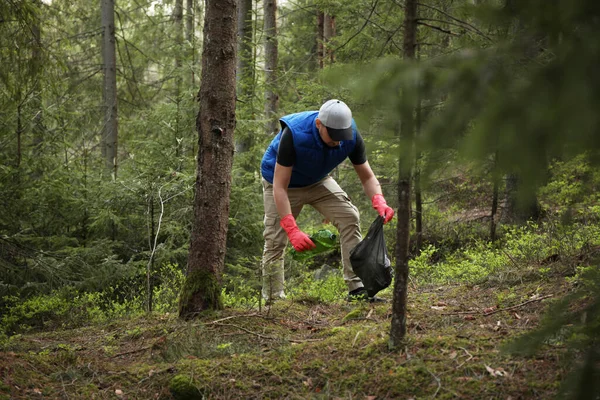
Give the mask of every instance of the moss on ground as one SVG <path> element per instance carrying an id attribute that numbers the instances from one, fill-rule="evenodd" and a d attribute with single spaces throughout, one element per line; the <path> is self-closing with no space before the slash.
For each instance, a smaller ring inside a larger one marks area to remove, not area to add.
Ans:
<path id="1" fill-rule="evenodd" d="M 421 398 L 451 399 L 512 398 L 528 399 L 551 398 L 567 373 L 565 350 L 559 346 L 548 346 L 534 357 L 519 357 L 505 354 L 499 349 L 510 339 L 536 326 L 547 300 L 533 302 L 521 307 L 485 315 L 485 309 L 514 306 L 532 297 L 532 291 L 543 294 L 560 293 L 569 288 L 559 281 L 501 288 L 465 286 L 445 287 L 422 287 L 409 293 L 408 338 L 402 352 L 389 352 L 387 345 L 391 314 L 391 304 L 299 303 L 290 298 L 264 310 L 225 310 L 187 322 L 172 316 L 154 314 L 143 318 L 115 320 L 108 325 L 17 336 L 4 343 L 0 353 L 0 398 L 25 399 L 38 397 L 53 398 L 139 399 L 232 398 L 257 399 L 330 399 L 353 399 L 374 396 L 378 399 Z"/>

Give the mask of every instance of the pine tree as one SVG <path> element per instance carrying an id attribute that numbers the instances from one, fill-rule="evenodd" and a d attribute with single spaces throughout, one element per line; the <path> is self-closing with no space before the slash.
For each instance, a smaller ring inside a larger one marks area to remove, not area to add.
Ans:
<path id="1" fill-rule="evenodd" d="M 200 97 L 200 110 L 198 116 L 199 147 L 194 206 L 194 221 L 188 258 L 187 275 L 180 299 L 179 314 L 181 318 L 190 318 L 207 309 L 217 309 L 221 307 L 221 288 L 226 248 L 229 208 L 229 197 L 231 190 L 231 176 L 234 148 L 235 110 L 235 84 L 237 13 L 237 0 L 209 0 L 206 4 Z"/>

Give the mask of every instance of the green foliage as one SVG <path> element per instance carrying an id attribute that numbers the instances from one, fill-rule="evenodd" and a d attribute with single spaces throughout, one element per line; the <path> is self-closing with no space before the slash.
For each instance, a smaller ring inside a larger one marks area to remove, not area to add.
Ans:
<path id="1" fill-rule="evenodd" d="M 419 282 L 430 283 L 448 283 L 457 282 L 480 283 L 487 280 L 497 280 L 501 282 L 513 279 L 521 279 L 527 271 L 543 277 L 551 271 L 564 274 L 572 273 L 576 264 L 590 249 L 600 245 L 600 230 L 597 225 L 577 224 L 566 226 L 545 223 L 540 226 L 532 223 L 527 226 L 507 228 L 498 242 L 493 244 L 486 241 L 479 240 L 470 245 L 448 253 L 443 252 L 434 245 L 428 245 L 413 259 L 409 261 L 412 277 Z M 560 272 L 542 267 L 551 263 L 557 259 L 561 259 Z"/>
<path id="2" fill-rule="evenodd" d="M 596 398 L 600 393 L 600 388 L 597 383 L 598 374 L 597 370 L 599 357 L 598 346 L 600 335 L 600 268 L 596 265 L 578 268 L 577 274 L 571 279 L 577 282 L 577 289 L 552 304 L 541 324 L 539 329 L 526 334 L 506 345 L 505 350 L 515 354 L 531 355 L 539 352 L 542 347 L 558 345 L 567 346 L 571 351 L 570 359 L 576 366 L 561 388 L 561 398 Z"/>
<path id="3" fill-rule="evenodd" d="M 237 264 L 226 264 L 226 271 L 223 277 L 223 287 L 221 295 L 225 307 L 244 308 L 252 308 L 257 306 L 259 301 L 261 285 L 260 278 L 260 267 L 261 257 L 256 256 L 251 258 L 240 257 Z"/>
<path id="4" fill-rule="evenodd" d="M 177 305 L 179 294 L 185 280 L 185 276 L 183 270 L 178 265 L 168 264 L 163 264 L 159 270 L 155 274 L 155 284 L 153 290 L 153 310 L 159 313 L 175 313 L 177 310 Z"/>
<path id="5" fill-rule="evenodd" d="M 314 272 L 305 272 L 296 278 L 291 280 L 288 285 L 288 295 L 303 300 L 326 303 L 332 303 L 345 299 L 348 289 L 339 270 L 334 270 L 322 279 L 317 279 Z"/>
<path id="6" fill-rule="evenodd" d="M 57 292 L 47 295 L 33 297 L 23 302 L 17 302 L 13 299 L 4 298 L 4 302 L 11 299 L 15 305 L 2 317 L 2 331 L 10 335 L 16 332 L 26 332 L 31 330 L 54 329 L 62 327 L 73 327 L 80 326 L 89 322 L 100 322 L 105 320 L 106 316 L 99 307 L 99 297 L 92 294 L 77 295 L 74 291 L 63 289 Z"/>
<path id="7" fill-rule="evenodd" d="M 233 181 L 230 202 L 229 224 L 227 236 L 227 245 L 229 250 L 226 255 L 225 263 L 243 263 L 248 259 L 261 255 L 263 248 L 263 218 L 264 210 L 262 206 L 262 188 L 261 179 L 255 171 L 248 172 L 239 167 L 234 169 L 233 174 Z M 261 161 L 255 160 L 257 167 Z"/>
<path id="8" fill-rule="evenodd" d="M 552 162 L 550 169 L 550 182 L 540 189 L 540 195 L 544 209 L 550 214 L 562 217 L 564 222 L 580 221 L 585 218 L 590 222 L 595 221 L 598 216 L 596 206 L 599 200 L 597 187 L 600 183 L 600 174 L 591 164 L 587 155 L 583 154 L 569 160 Z"/>
<path id="9" fill-rule="evenodd" d="M 91 324 L 103 323 L 118 318 L 144 313 L 146 300 L 145 271 L 142 267 L 137 274 L 130 277 L 124 277 L 114 273 L 112 281 L 99 284 L 95 279 L 91 281 L 96 285 L 74 287 L 66 286 L 43 295 L 30 296 L 25 299 L 14 296 L 5 296 L 0 299 L 5 311 L 1 321 L 3 334 L 61 328 L 71 328 Z M 155 311 L 161 313 L 175 313 L 177 309 L 178 296 L 184 280 L 183 271 L 176 265 L 166 264 L 156 271 L 153 293 Z"/>

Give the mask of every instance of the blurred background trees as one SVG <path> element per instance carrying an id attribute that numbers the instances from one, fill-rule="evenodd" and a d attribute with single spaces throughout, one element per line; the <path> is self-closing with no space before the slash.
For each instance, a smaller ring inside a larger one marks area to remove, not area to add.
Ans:
<path id="1" fill-rule="evenodd" d="M 600 5 L 594 0 L 563 0 L 551 3 L 540 0 L 428 0 L 419 2 L 414 61 L 403 62 L 405 2 L 394 0 L 303 0 L 271 2 L 238 1 L 238 52 L 236 129 L 223 293 L 227 304 L 257 305 L 258 266 L 262 248 L 262 198 L 259 167 L 263 151 L 271 138 L 271 117 L 318 107 L 325 99 L 341 98 L 350 103 L 367 146 L 369 158 L 389 202 L 397 209 L 399 164 L 409 172 L 412 185 L 409 254 L 414 282 L 491 279 L 489 273 L 515 264 L 493 249 L 509 249 L 543 266 L 540 275 L 565 274 L 581 281 L 579 287 L 597 295 L 589 267 L 597 264 L 600 210 L 598 199 L 598 125 L 600 45 L 599 32 Z M 117 0 L 114 4 L 115 69 L 118 137 L 114 179 L 106 177 L 104 72 L 102 8 L 96 1 L 5 1 L 0 6 L 0 227 L 0 314 L 14 317 L 24 304 L 38 304 L 39 313 L 59 313 L 34 301 L 42 296 L 92 302 L 105 311 L 174 310 L 186 263 L 190 237 L 198 136 L 196 132 L 204 2 Z M 365 228 L 374 215 L 350 165 L 342 165 L 334 173 L 360 210 Z M 413 110 L 415 140 L 409 143 L 397 135 L 406 108 Z M 319 214 L 306 210 L 298 223 L 308 232 L 324 226 Z M 289 261 L 290 279 L 302 279 L 310 266 Z M 396 224 L 386 225 L 387 245 L 396 247 Z M 5 332 L 16 332 L 28 323 L 4 320 Z M 547 272 L 548 261 L 561 258 L 561 267 Z M 598 320 L 592 300 L 585 321 Z M 596 342 L 586 325 L 587 345 Z"/>

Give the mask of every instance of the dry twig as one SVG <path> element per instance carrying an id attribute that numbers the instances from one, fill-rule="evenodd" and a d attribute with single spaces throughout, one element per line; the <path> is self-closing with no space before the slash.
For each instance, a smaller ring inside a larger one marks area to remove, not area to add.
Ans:
<path id="1" fill-rule="evenodd" d="M 487 316 L 498 313 L 498 312 L 514 310 L 528 304 L 546 299 L 555 295 L 550 294 L 549 295 L 541 296 L 516 305 L 504 308 L 497 309 L 493 311 L 488 312 L 476 311 L 459 312 L 445 313 L 440 314 L 442 315 L 474 315 L 478 314 L 480 315 Z"/>
<path id="2" fill-rule="evenodd" d="M 527 301 L 517 305 L 500 309 L 485 313 L 483 313 L 484 316 L 488 316 L 502 311 L 509 311 L 523 306 L 530 303 L 540 301 L 542 300 L 553 296 L 553 294 L 548 294 L 550 295 L 540 296 L 539 298 L 531 299 Z"/>
<path id="3" fill-rule="evenodd" d="M 282 340 L 282 338 L 275 337 L 258 333 L 250 330 L 241 326 L 234 324 L 214 323 L 214 325 L 223 326 L 230 326 L 256 336 L 262 339 L 275 340 Z M 322 341 L 322 339 L 283 339 L 293 343 L 313 342 Z"/>

